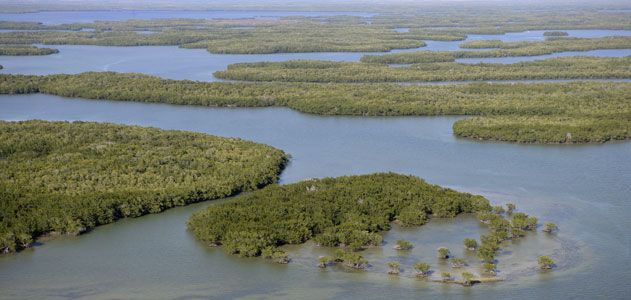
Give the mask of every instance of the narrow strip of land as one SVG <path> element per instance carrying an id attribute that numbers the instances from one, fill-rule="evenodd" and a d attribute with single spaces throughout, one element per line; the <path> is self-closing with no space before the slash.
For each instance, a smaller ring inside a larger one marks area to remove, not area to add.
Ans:
<path id="1" fill-rule="evenodd" d="M 454 132 L 459 136 L 483 139 L 531 143 L 582 143 L 629 139 L 631 130 L 631 82 L 600 82 L 522 83 L 499 84 L 481 83 L 446 85 L 353 84 L 291 83 L 280 82 L 258 83 L 211 83 L 182 80 L 168 80 L 146 75 L 104 72 L 73 75 L 28 76 L 14 75 L 0 75 L 0 94 L 38 93 L 94 99 L 164 103 L 187 105 L 255 107 L 272 106 L 285 106 L 304 112 L 325 115 L 393 116 L 414 115 L 457 115 L 478 116 L 478 118 L 461 120 L 455 123 Z"/>

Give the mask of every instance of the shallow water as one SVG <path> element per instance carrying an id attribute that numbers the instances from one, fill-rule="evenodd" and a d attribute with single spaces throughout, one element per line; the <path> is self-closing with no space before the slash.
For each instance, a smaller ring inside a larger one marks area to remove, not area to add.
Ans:
<path id="1" fill-rule="evenodd" d="M 437 246 L 445 245 L 460 252 L 461 238 L 475 236 L 485 229 L 466 216 L 451 220 L 435 220 L 420 229 L 393 230 L 385 234 L 387 246 L 365 252 L 376 266 L 367 272 L 349 273 L 334 269 L 320 271 L 309 258 L 325 250 L 308 246 L 290 247 L 296 263 L 281 266 L 254 259 L 242 259 L 227 255 L 220 249 L 207 248 L 194 240 L 184 225 L 191 213 L 214 202 L 172 209 L 164 213 L 126 220 L 100 227 L 83 236 L 45 242 L 40 247 L 0 258 L 0 299 L 30 298 L 42 299 L 165 298 L 343 298 L 379 299 L 396 295 L 400 297 L 492 299 L 589 299 L 598 298 L 625 299 L 629 292 L 631 235 L 627 229 L 631 226 L 631 143 L 625 142 L 590 145 L 522 145 L 473 141 L 455 138 L 450 127 L 458 117 L 328 117 L 303 114 L 284 108 L 232 109 L 73 99 L 37 94 L 16 96 L 0 96 L 0 120 L 88 120 L 188 130 L 242 138 L 272 145 L 290 153 L 293 158 L 281 177 L 284 184 L 308 178 L 391 171 L 420 176 L 434 183 L 484 195 L 496 203 L 514 202 L 520 210 L 559 224 L 561 230 L 553 239 L 541 233 L 531 235 L 517 245 L 508 246 L 500 258 L 500 269 L 517 272 L 519 276 L 504 282 L 468 288 L 421 282 L 405 276 L 393 278 L 385 274 L 382 262 L 393 258 L 392 242 L 400 238 L 411 239 L 417 246 L 410 255 L 401 257 L 406 265 L 417 259 L 424 259 L 437 266 L 432 257 Z M 559 270 L 544 274 L 534 271 L 534 256 L 550 253 L 561 262 Z"/>

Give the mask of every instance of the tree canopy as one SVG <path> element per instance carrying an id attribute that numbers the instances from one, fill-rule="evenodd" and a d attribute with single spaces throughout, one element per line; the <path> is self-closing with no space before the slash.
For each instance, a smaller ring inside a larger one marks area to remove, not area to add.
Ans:
<path id="1" fill-rule="evenodd" d="M 0 127 L 0 250 L 8 252 L 29 246 L 33 238 L 46 233 L 78 234 L 95 226 L 112 222 L 119 218 L 134 217 L 149 213 L 156 213 L 168 208 L 200 201 L 215 199 L 258 188 L 276 181 L 285 163 L 286 155 L 281 151 L 268 146 L 235 139 L 217 137 L 196 133 L 88 122 L 51 122 L 39 121 L 7 122 L 1 121 Z"/>
<path id="2" fill-rule="evenodd" d="M 406 207 L 414 206 L 435 217 L 454 217 L 461 213 L 469 213 L 488 210 L 491 206 L 485 198 L 432 185 L 416 177 L 389 173 L 377 173 L 377 174 L 308 180 L 293 184 L 283 185 L 271 185 L 261 190 L 246 194 L 231 201 L 211 206 L 195 214 L 190 218 L 188 226 L 198 239 L 208 244 L 217 245 L 221 244 L 228 252 L 244 256 L 259 256 L 265 247 L 274 247 L 286 244 L 299 244 L 311 239 L 324 246 L 347 246 L 353 249 L 381 244 L 381 231 L 390 230 L 391 224 Z"/>

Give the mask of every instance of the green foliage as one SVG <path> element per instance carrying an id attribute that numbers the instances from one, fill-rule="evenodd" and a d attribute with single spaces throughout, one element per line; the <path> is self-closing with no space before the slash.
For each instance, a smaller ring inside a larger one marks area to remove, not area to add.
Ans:
<path id="1" fill-rule="evenodd" d="M 536 229 L 537 223 L 538 221 L 536 217 L 528 216 L 527 214 L 523 213 L 514 213 L 512 217 L 511 224 L 512 228 L 515 228 L 523 230 L 529 230 L 531 231 Z"/>
<path id="2" fill-rule="evenodd" d="M 466 249 L 470 250 L 474 250 L 478 248 L 478 244 L 476 240 L 471 238 L 465 238 L 464 241 L 464 245 Z"/>
<path id="3" fill-rule="evenodd" d="M 492 235 L 496 237 L 499 241 L 502 241 L 508 239 L 511 235 L 511 223 L 507 220 L 501 217 L 500 217 L 493 219 L 490 224 L 490 227 Z"/>
<path id="4" fill-rule="evenodd" d="M 631 48 L 631 37 L 617 36 L 615 37 L 591 38 L 558 38 L 554 39 L 550 38 L 544 41 L 508 42 L 503 42 L 499 40 L 476 40 L 463 43 L 459 46 L 462 48 L 475 49 L 492 49 L 494 50 L 472 51 L 427 51 L 407 52 L 377 55 L 366 55 L 361 58 L 361 62 L 368 63 L 395 64 L 413 64 L 420 63 L 453 62 L 457 59 L 466 58 L 483 58 L 504 57 L 535 56 L 551 54 L 560 52 L 577 51 L 586 51 L 602 49 L 627 49 Z"/>
<path id="5" fill-rule="evenodd" d="M 462 272 L 461 277 L 462 275 L 463 280 L 463 284 L 466 286 L 468 286 L 472 285 L 474 276 L 472 273 L 468 272 Z"/>
<path id="6" fill-rule="evenodd" d="M 397 222 L 398 220 L 402 226 L 419 226 L 423 225 L 429 221 L 429 217 L 424 207 L 422 207 L 417 204 L 412 204 L 402 209 L 397 218 Z"/>
<path id="7" fill-rule="evenodd" d="M 496 264 L 492 263 L 485 263 L 483 265 L 482 264 L 483 272 L 488 275 L 496 275 L 496 268 L 497 268 Z"/>
<path id="8" fill-rule="evenodd" d="M 457 258 L 457 257 L 451 259 L 451 266 L 454 268 L 459 268 L 467 266 L 466 260 L 462 258 Z"/>
<path id="9" fill-rule="evenodd" d="M 492 234 L 490 235 L 482 235 L 480 239 L 481 240 L 481 244 L 478 249 L 477 254 L 480 259 L 488 263 L 494 263 L 496 254 L 499 249 L 499 243 L 502 241 L 496 236 Z"/>
<path id="10" fill-rule="evenodd" d="M 495 214 L 501 214 L 505 213 L 505 210 L 503 206 L 499 205 L 497 206 L 493 206 L 493 208 L 492 209 Z"/>
<path id="11" fill-rule="evenodd" d="M 617 112 L 612 111 L 608 114 L 598 115 L 574 116 L 490 116 L 469 118 L 455 122 L 453 126 L 454 134 L 463 137 L 484 140 L 494 140 L 523 143 L 601 143 L 613 140 L 625 140 L 631 138 L 631 114 L 624 109 Z"/>
<path id="12" fill-rule="evenodd" d="M 562 31 L 547 31 L 542 34 L 546 37 L 558 37 L 569 36 L 569 33 Z"/>
<path id="13" fill-rule="evenodd" d="M 535 7 L 506 8 L 471 6 L 434 5 L 430 8 L 410 2 L 404 7 L 395 5 L 394 13 L 384 13 L 368 18 L 348 16 L 313 17 L 287 17 L 275 19 L 166 19 L 111 21 L 50 25 L 33 22 L 20 22 L 0 21 L 0 29 L 39 30 L 30 32 L 0 32 L 0 43 L 42 44 L 80 44 L 129 46 L 152 45 L 177 45 L 188 48 L 204 48 L 213 53 L 259 53 L 337 51 L 386 51 L 396 48 L 412 48 L 424 46 L 423 40 L 441 40 L 445 41 L 464 40 L 468 34 L 498 34 L 528 30 L 565 29 L 630 29 L 631 25 L 627 14 L 606 12 L 583 7 L 566 7 L 548 12 L 542 11 Z M 354 8 L 363 11 L 384 11 L 383 5 L 367 7 L 363 4 Z M 400 27 L 410 28 L 409 32 L 396 32 L 392 29 Z M 150 31 L 152 34 L 144 34 L 139 31 Z M 303 9 L 312 10 L 313 6 Z M 271 9 L 266 4 L 265 9 Z M 86 29 L 93 31 L 80 31 Z"/>
<path id="14" fill-rule="evenodd" d="M 335 262 L 343 263 L 342 265 L 349 268 L 358 269 L 365 269 L 368 265 L 368 261 L 361 255 L 359 253 L 337 249 L 340 251 L 336 251 L 336 255 Z"/>
<path id="15" fill-rule="evenodd" d="M 56 53 L 60 52 L 56 49 L 48 48 L 39 48 L 34 46 L 24 45 L 0 45 L 0 56 L 6 55 L 7 56 L 20 56 L 43 55 L 47 55 Z"/>
<path id="16" fill-rule="evenodd" d="M 558 226 L 554 223 L 550 222 L 545 222 L 544 224 L 545 228 L 542 230 L 545 232 L 551 233 L 556 231 L 558 230 Z"/>
<path id="17" fill-rule="evenodd" d="M 299 52 L 366 52 L 387 51 L 397 48 L 414 48 L 426 46 L 421 39 L 430 38 L 445 38 L 444 34 L 437 35 L 423 32 L 407 33 L 399 33 L 385 27 L 366 26 L 365 22 L 352 17 L 333 19 L 328 22 L 309 18 L 296 17 L 277 20 L 204 20 L 180 19 L 116 21 L 50 26 L 30 26 L 47 29 L 39 31 L 6 32 L 0 33 L 0 43 L 25 44 L 42 44 L 57 45 L 61 44 L 115 46 L 179 45 L 184 48 L 203 48 L 212 53 L 237 54 L 292 53 Z M 5 25 L 20 26 L 27 26 L 28 24 L 13 23 Z M 77 31 L 85 28 L 94 29 L 93 31 Z M 138 31 L 152 31 L 150 35 Z"/>
<path id="18" fill-rule="evenodd" d="M 335 261 L 333 258 L 326 256 L 322 256 L 318 258 L 318 263 L 319 261 L 318 267 L 322 268 L 326 268 L 327 266 Z"/>
<path id="19" fill-rule="evenodd" d="M 448 259 L 450 256 L 450 252 L 448 248 L 444 247 L 439 247 L 437 250 L 438 254 L 438 258 L 443 259 Z"/>
<path id="20" fill-rule="evenodd" d="M 430 273 L 431 267 L 429 264 L 422 262 L 417 262 L 413 266 L 417 274 L 417 276 L 425 277 L 426 276 Z"/>
<path id="21" fill-rule="evenodd" d="M 450 274 L 452 273 L 446 272 L 442 272 L 441 275 L 442 280 L 446 282 L 448 281 L 452 281 L 453 279 L 452 275 Z"/>
<path id="22" fill-rule="evenodd" d="M 265 247 L 287 244 L 299 244 L 313 238 L 320 244 L 326 246 L 346 245 L 353 250 L 361 247 L 381 244 L 381 236 L 379 232 L 390 229 L 390 222 L 394 221 L 401 210 L 413 203 L 424 206 L 428 215 L 438 211 L 454 216 L 458 214 L 476 212 L 481 209 L 488 209 L 488 201 L 481 197 L 455 191 L 428 184 L 416 177 L 385 173 L 378 174 L 309 180 L 289 185 L 273 185 L 261 190 L 244 195 L 232 201 L 214 205 L 194 214 L 189 221 L 189 227 L 199 240 L 216 244 L 223 244 L 229 252 L 245 256 L 258 256 Z"/>
<path id="23" fill-rule="evenodd" d="M 392 274 L 394 275 L 399 274 L 401 270 L 400 269 L 400 263 L 395 261 L 391 261 L 393 262 L 388 262 L 387 265 L 389 268 L 388 274 Z"/>
<path id="24" fill-rule="evenodd" d="M 516 205 L 512 203 L 507 203 L 506 206 L 506 211 L 508 215 L 512 215 L 516 208 Z"/>
<path id="25" fill-rule="evenodd" d="M 33 238 L 46 233 L 78 234 L 98 225 L 110 223 L 120 218 L 134 217 L 196 202 L 220 198 L 259 188 L 276 181 L 286 159 L 285 153 L 272 147 L 234 139 L 222 138 L 195 133 L 99 123 L 27 121 L 23 122 L 0 122 L 0 250 L 13 251 L 28 246 Z M 255 237 L 248 237 L 250 242 L 255 242 Z"/>
<path id="26" fill-rule="evenodd" d="M 453 81 L 506 80 L 565 79 L 598 79 L 631 78 L 631 57 L 614 58 L 610 57 L 560 57 L 543 60 L 505 64 L 480 63 L 474 64 L 449 62 L 431 63 L 419 63 L 404 67 L 391 67 L 385 64 L 301 60 L 281 62 L 240 63 L 229 65 L 227 70 L 214 72 L 215 76 L 222 79 L 250 81 L 316 82 L 358 83 L 375 82 L 420 82 Z"/>
<path id="27" fill-rule="evenodd" d="M 457 136 L 488 140 L 500 140 L 527 143 L 581 143 L 628 139 L 631 131 L 631 104 L 628 100 L 631 83 L 621 82 L 587 82 L 520 84 L 495 84 L 483 83 L 437 86 L 411 86 L 392 84 L 376 84 L 242 83 L 211 83 L 162 79 L 147 75 L 104 72 L 73 75 L 32 76 L 10 75 L 0 75 L 0 93 L 10 94 L 39 92 L 69 97 L 178 104 L 185 105 L 256 107 L 265 106 L 286 106 L 304 112 L 327 115 L 475 115 L 480 116 L 457 121 L 452 128 Z M 419 208 L 411 206 L 400 214 L 402 224 L 419 225 L 424 222 L 424 216 Z"/>
<path id="28" fill-rule="evenodd" d="M 540 269 L 551 269 L 554 267 L 555 263 L 553 259 L 548 256 L 541 256 L 539 257 L 538 258 L 538 262 Z"/>
<path id="29" fill-rule="evenodd" d="M 399 240 L 396 242 L 395 249 L 400 250 L 411 250 L 413 247 L 412 243 L 406 240 Z"/>

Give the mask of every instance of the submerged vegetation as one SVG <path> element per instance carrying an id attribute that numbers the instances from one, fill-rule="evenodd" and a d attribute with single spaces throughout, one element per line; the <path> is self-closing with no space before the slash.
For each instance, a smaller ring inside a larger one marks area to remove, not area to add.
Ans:
<path id="1" fill-rule="evenodd" d="M 258 191 L 247 194 L 232 201 L 215 205 L 194 214 L 189 221 L 189 228 L 199 240 L 209 244 L 221 244 L 228 252 L 244 256 L 259 256 L 262 250 L 268 247 L 276 247 L 286 244 L 299 244 L 311 239 L 323 246 L 340 246 L 356 250 L 364 247 L 381 245 L 382 238 L 379 232 L 390 229 L 391 223 L 403 209 L 412 206 L 417 207 L 427 214 L 437 217 L 454 217 L 461 213 L 483 212 L 491 208 L 485 198 L 428 184 L 419 178 L 389 173 L 368 175 L 309 180 L 289 185 L 273 185 Z M 362 260 L 345 258 L 344 261 L 360 261 L 360 266 L 365 264 Z"/>
<path id="2" fill-rule="evenodd" d="M 588 82 L 513 84 L 472 83 L 440 86 L 421 85 L 372 84 L 262 83 L 211 83 L 180 80 L 168 80 L 146 75 L 104 72 L 73 75 L 30 76 L 12 75 L 0 75 L 0 93 L 9 94 L 34 93 L 38 92 L 69 97 L 210 106 L 238 106 L 242 107 L 285 106 L 304 112 L 327 115 L 369 115 L 373 116 L 422 115 L 475 115 L 480 116 L 457 121 L 454 125 L 454 134 L 471 138 L 534 143 L 581 143 L 628 139 L 631 131 L 631 103 L 628 99 L 631 83 L 623 82 Z M 402 212 L 399 220 L 404 225 L 408 223 L 412 226 L 425 224 L 426 218 L 417 211 Z"/>
<path id="3" fill-rule="evenodd" d="M 598 79 L 631 78 L 631 57 L 619 58 L 573 57 L 560 57 L 546 60 L 508 64 L 496 64 L 484 63 L 472 64 L 448 62 L 415 64 L 405 67 L 394 68 L 384 64 L 320 61 L 298 61 L 247 63 L 240 63 L 229 65 L 227 70 L 215 72 L 216 77 L 224 79 L 247 81 L 319 82 L 340 82 L 344 83 L 365 82 L 423 82 L 446 81 L 551 79 Z"/>
<path id="4" fill-rule="evenodd" d="M 242 191 L 253 190 L 276 181 L 286 159 L 283 152 L 268 146 L 240 140 L 179 131 L 170 131 L 132 126 L 78 122 L 64 122 L 26 121 L 22 122 L 0 122 L 0 252 L 12 252 L 29 246 L 36 237 L 45 234 L 78 234 L 98 225 L 110 223 L 118 219 L 160 212 L 171 207 L 233 195 Z"/>
<path id="5" fill-rule="evenodd" d="M 478 40 L 466 42 L 460 45 L 461 48 L 476 49 L 490 49 L 492 50 L 469 51 L 423 51 L 398 53 L 378 55 L 366 55 L 361 58 L 361 62 L 368 63 L 399 64 L 407 64 L 441 62 L 453 62 L 461 58 L 480 58 L 503 57 L 534 56 L 571 51 L 584 51 L 606 49 L 631 49 L 631 37 L 605 37 L 601 38 L 571 38 L 549 39 L 545 41 L 505 42 L 498 40 Z"/>

